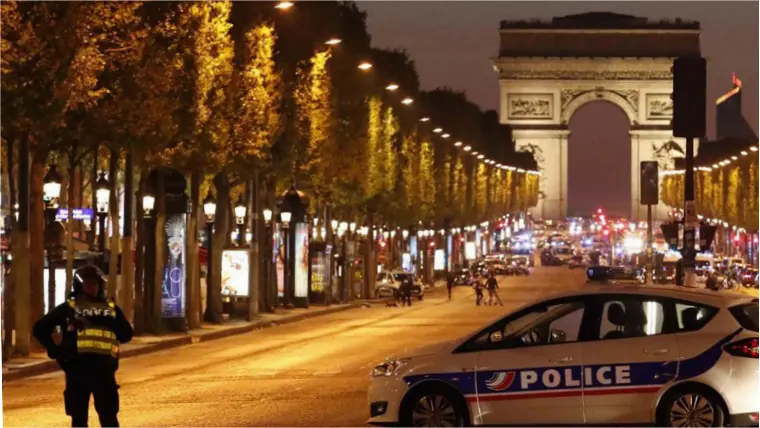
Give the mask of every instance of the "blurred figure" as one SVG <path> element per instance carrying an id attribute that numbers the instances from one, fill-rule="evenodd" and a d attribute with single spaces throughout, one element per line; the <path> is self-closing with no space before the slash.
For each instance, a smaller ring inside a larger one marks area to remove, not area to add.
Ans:
<path id="1" fill-rule="evenodd" d="M 402 301 L 402 306 L 406 305 L 411 306 L 412 304 L 411 298 L 412 292 L 412 280 L 409 276 L 402 281 L 402 282 L 399 288 L 400 293 Z"/>
<path id="2" fill-rule="evenodd" d="M 480 306 L 484 296 L 483 295 L 483 291 L 484 285 L 481 280 L 481 276 L 474 279 L 473 288 L 475 289 L 476 295 L 476 306 Z"/>
<path id="3" fill-rule="evenodd" d="M 447 274 L 446 283 L 448 294 L 448 300 L 451 300 L 452 294 L 452 290 L 455 280 L 454 275 L 450 272 Z"/>
<path id="4" fill-rule="evenodd" d="M 500 306 L 503 306 L 503 304 L 498 293 L 498 282 L 496 279 L 494 274 L 490 272 L 486 285 L 488 289 L 489 295 L 488 305 L 494 305 L 497 301 Z"/>

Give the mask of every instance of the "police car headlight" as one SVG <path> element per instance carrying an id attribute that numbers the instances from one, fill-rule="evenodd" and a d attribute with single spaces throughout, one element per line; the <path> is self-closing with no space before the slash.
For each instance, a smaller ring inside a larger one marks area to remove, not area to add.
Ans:
<path id="1" fill-rule="evenodd" d="M 405 365 L 408 359 L 397 359 L 393 360 L 388 360 L 374 367 L 370 373 L 370 377 L 374 378 L 376 377 L 391 376 L 395 374 L 403 365 Z"/>

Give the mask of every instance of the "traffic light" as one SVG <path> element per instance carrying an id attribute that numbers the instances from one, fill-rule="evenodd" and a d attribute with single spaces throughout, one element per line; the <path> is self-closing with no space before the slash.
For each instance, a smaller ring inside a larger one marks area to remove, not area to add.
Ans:
<path id="1" fill-rule="evenodd" d="M 640 164 L 640 203 L 643 205 L 657 205 L 659 202 L 659 189 L 658 162 L 654 161 L 642 161 Z"/>
<path id="2" fill-rule="evenodd" d="M 717 227 L 703 223 L 699 227 L 699 234 L 700 236 L 699 241 L 700 251 L 708 251 L 712 245 Z"/>
<path id="3" fill-rule="evenodd" d="M 670 223 L 665 223 L 661 224 L 661 228 L 666 242 L 670 250 L 674 250 L 674 251 L 678 249 L 678 229 L 679 223 L 675 222 Z"/>
<path id="4" fill-rule="evenodd" d="M 706 60 L 701 57 L 680 57 L 675 59 L 671 70 L 673 74 L 673 91 L 671 95 L 673 103 L 673 135 L 677 137 L 700 138 L 706 136 L 706 110 L 707 106 L 706 87 Z"/>

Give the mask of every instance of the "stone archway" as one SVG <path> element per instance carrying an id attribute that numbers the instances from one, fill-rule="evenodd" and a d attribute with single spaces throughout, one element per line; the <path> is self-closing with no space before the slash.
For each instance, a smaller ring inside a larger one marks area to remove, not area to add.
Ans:
<path id="1" fill-rule="evenodd" d="M 500 33 L 501 43 L 499 56 L 492 59 L 495 71 L 499 74 L 501 108 L 500 115 L 502 123 L 511 125 L 517 151 L 533 151 L 542 172 L 540 190 L 544 196 L 535 210 L 551 220 L 567 217 L 567 167 L 568 121 L 577 109 L 593 100 L 605 100 L 622 108 L 630 122 L 631 150 L 631 219 L 638 221 L 646 218 L 645 208 L 639 205 L 639 166 L 641 161 L 656 159 L 661 162 L 661 169 L 673 163 L 661 148 L 673 142 L 683 148 L 684 141 L 673 138 L 670 123 L 672 116 L 672 77 L 671 68 L 674 57 L 699 53 L 699 23 L 676 21 L 650 22 L 645 18 L 605 13 L 589 13 L 552 19 L 548 22 L 534 21 L 502 22 Z M 655 217 L 665 216 L 667 212 L 663 204 L 655 209 Z"/>

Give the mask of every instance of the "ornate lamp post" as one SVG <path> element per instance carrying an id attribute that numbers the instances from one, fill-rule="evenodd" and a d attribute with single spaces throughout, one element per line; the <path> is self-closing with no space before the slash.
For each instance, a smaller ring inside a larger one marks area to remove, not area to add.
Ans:
<path id="1" fill-rule="evenodd" d="M 242 247 L 245 243 L 244 239 L 245 235 L 245 220 L 247 208 L 241 196 L 238 200 L 234 208 L 235 218 L 236 216 L 237 234 L 237 242 L 238 246 Z"/>
<path id="2" fill-rule="evenodd" d="M 211 306 L 209 303 L 209 298 L 211 295 L 213 288 L 211 271 L 212 273 L 212 249 L 213 227 L 215 219 L 217 205 L 214 197 L 209 190 L 209 192 L 203 202 L 204 213 L 206 216 L 206 238 L 207 260 L 206 287 L 206 308 L 204 312 L 204 320 L 209 321 L 213 321 Z"/>
<path id="3" fill-rule="evenodd" d="M 101 257 L 101 269 L 105 269 L 105 221 L 108 213 L 108 209 L 110 193 L 110 185 L 108 180 L 105 175 L 105 172 L 101 172 L 99 177 L 95 185 L 96 192 L 97 212 L 99 229 L 98 246 L 100 252 L 102 253 Z"/>
<path id="4" fill-rule="evenodd" d="M 283 264 L 284 266 L 284 276 L 285 286 L 283 300 L 284 307 L 288 309 L 293 308 L 291 297 L 291 285 L 290 252 L 291 246 L 289 236 L 289 228 L 291 217 L 291 212 L 284 209 L 280 213 L 280 218 L 283 229 L 285 247 Z"/>
<path id="5" fill-rule="evenodd" d="M 54 228 L 56 222 L 55 219 L 59 204 L 59 199 L 61 188 L 62 177 L 58 172 L 55 164 L 51 164 L 46 175 L 43 177 L 43 193 L 45 205 L 45 216 L 46 220 L 45 241 L 47 253 L 48 275 L 48 311 L 55 307 L 55 293 L 56 289 L 54 269 L 54 262 L 60 258 L 62 249 L 59 243 L 59 231 Z"/>
<path id="6" fill-rule="evenodd" d="M 308 307 L 309 286 L 308 271 L 308 228 L 306 216 L 309 200 L 304 193 L 297 190 L 294 185 L 282 196 L 281 219 L 285 228 L 286 250 L 286 260 L 285 267 L 286 275 L 285 288 L 286 304 Z M 289 220 L 286 224 L 284 216 L 286 212 Z"/>

